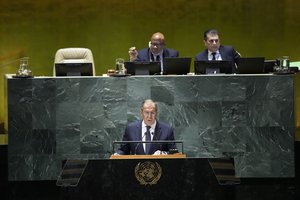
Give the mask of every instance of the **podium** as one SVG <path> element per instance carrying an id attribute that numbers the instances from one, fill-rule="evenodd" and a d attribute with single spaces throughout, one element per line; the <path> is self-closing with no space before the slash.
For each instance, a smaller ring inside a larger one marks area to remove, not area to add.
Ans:
<path id="1" fill-rule="evenodd" d="M 205 158 L 185 158 L 185 155 L 161 155 L 157 157 L 147 156 L 127 155 L 129 156 L 112 156 L 111 159 L 93 160 L 89 160 L 77 186 L 73 187 L 63 187 L 64 196 L 70 199 L 120 199 L 124 200 L 129 199 L 200 199 L 218 199 L 225 195 L 232 195 L 232 188 L 235 186 L 223 186 L 219 184 L 209 163 L 209 160 Z"/>

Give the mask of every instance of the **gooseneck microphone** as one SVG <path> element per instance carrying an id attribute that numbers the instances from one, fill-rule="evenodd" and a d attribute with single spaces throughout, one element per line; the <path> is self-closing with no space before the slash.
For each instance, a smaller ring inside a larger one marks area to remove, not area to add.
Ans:
<path id="1" fill-rule="evenodd" d="M 141 138 L 141 142 L 137 143 L 134 150 L 134 155 L 136 155 L 136 152 L 138 147 L 142 142 L 143 144 L 143 140 L 146 136 L 146 131 L 143 135 L 142 140 Z"/>

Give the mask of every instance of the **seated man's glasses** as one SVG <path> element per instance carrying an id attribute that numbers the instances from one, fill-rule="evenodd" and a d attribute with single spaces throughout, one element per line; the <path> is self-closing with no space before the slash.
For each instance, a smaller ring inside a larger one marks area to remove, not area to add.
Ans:
<path id="1" fill-rule="evenodd" d="M 161 43 L 150 42 L 151 46 L 161 47 L 164 46 L 164 45 L 165 44 Z"/>

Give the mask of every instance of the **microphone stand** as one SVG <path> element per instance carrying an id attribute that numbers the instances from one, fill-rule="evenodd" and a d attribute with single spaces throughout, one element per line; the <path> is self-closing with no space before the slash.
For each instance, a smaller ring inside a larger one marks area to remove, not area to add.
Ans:
<path id="1" fill-rule="evenodd" d="M 135 156 L 136 154 L 136 153 L 138 146 L 142 143 L 138 143 L 135 148 L 134 153 Z M 146 133 L 144 133 L 142 138 L 141 141 L 143 142 L 144 137 L 146 136 Z"/>

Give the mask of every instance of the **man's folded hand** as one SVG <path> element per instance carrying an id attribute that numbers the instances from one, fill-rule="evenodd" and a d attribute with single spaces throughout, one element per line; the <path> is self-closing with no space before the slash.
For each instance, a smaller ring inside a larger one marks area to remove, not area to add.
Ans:
<path id="1" fill-rule="evenodd" d="M 167 155 L 167 152 L 158 150 L 156 151 L 155 151 L 153 155 Z"/>

